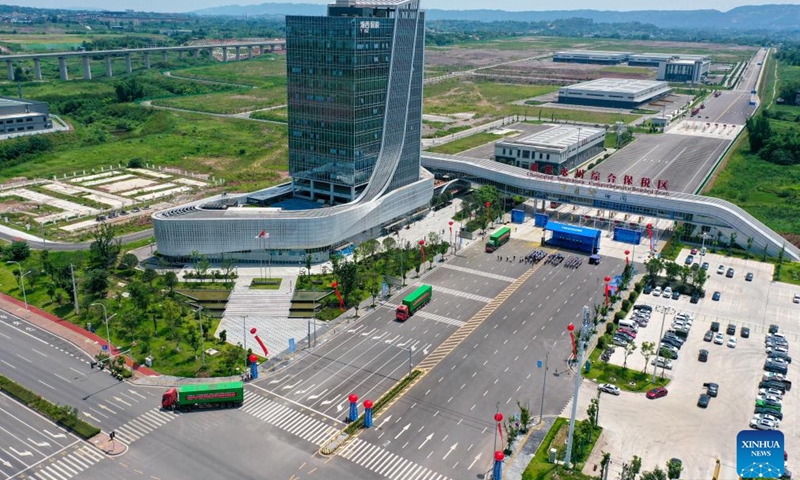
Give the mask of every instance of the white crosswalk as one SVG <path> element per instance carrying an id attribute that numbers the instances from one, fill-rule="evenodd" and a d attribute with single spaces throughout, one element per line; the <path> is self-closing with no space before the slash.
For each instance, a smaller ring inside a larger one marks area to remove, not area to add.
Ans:
<path id="1" fill-rule="evenodd" d="M 442 293 L 461 297 L 485 303 L 488 303 L 492 301 L 492 298 L 482 296 L 465 292 L 460 291 L 438 286 L 434 286 L 434 294 L 438 293 Z"/>
<path id="2" fill-rule="evenodd" d="M 293 435 L 297 436 L 318 446 L 322 446 L 332 435 L 336 434 L 339 430 L 325 423 L 310 416 L 287 407 L 266 397 L 249 393 L 247 400 L 242 408 L 245 412 L 258 418 Z"/>
<path id="3" fill-rule="evenodd" d="M 493 279 L 507 282 L 512 283 L 517 280 L 516 278 L 500 275 L 469 268 L 453 265 L 446 263 L 441 264 L 442 269 L 443 268 L 454 270 L 473 275 L 481 276 Z"/>
<path id="4" fill-rule="evenodd" d="M 89 446 L 85 445 L 51 463 L 32 474 L 32 477 L 41 480 L 67 480 L 79 474 L 105 458 L 103 454 Z"/>
<path id="5" fill-rule="evenodd" d="M 139 439 L 176 418 L 176 415 L 172 412 L 162 410 L 158 407 L 156 407 L 138 417 L 115 429 L 117 439 L 129 445 Z"/>
<path id="6" fill-rule="evenodd" d="M 459 327 L 463 326 L 465 322 L 463 321 L 427 312 L 423 310 L 421 310 L 416 313 L 416 316 L 455 326 Z"/>
<path id="7" fill-rule="evenodd" d="M 391 480 L 450 480 L 445 476 L 423 466 L 399 456 L 380 447 L 362 440 L 356 436 L 338 455 Z"/>

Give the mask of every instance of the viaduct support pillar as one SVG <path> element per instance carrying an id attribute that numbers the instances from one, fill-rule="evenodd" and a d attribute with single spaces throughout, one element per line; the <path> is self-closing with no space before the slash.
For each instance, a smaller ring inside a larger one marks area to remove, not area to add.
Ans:
<path id="1" fill-rule="evenodd" d="M 151 68 L 150 57 L 150 53 L 148 52 L 144 52 L 144 56 L 145 66 L 146 69 L 150 69 Z"/>
<path id="2" fill-rule="evenodd" d="M 179 50 L 178 53 L 179 60 L 183 60 L 184 58 L 184 52 L 183 50 Z"/>
<path id="3" fill-rule="evenodd" d="M 132 73 L 132 65 L 131 56 L 130 54 L 126 54 L 125 56 L 126 64 L 126 70 L 128 74 Z"/>
<path id="4" fill-rule="evenodd" d="M 13 81 L 15 80 L 14 69 L 13 63 L 11 60 L 7 60 L 7 68 L 8 80 Z"/>
<path id="5" fill-rule="evenodd" d="M 106 76 L 108 77 L 112 77 L 113 75 L 111 60 L 111 56 L 106 56 L 105 58 Z"/>
<path id="6" fill-rule="evenodd" d="M 59 65 L 60 79 L 65 81 L 69 79 L 67 66 L 65 57 L 60 57 L 58 58 L 59 62 Z"/>
<path id="7" fill-rule="evenodd" d="M 253 46 L 248 46 L 248 59 L 252 59 L 253 57 Z"/>
<path id="8" fill-rule="evenodd" d="M 227 47 L 222 47 L 222 62 L 227 62 L 228 59 L 227 54 L 228 50 Z"/>
<path id="9" fill-rule="evenodd" d="M 241 58 L 240 47 L 235 47 L 235 59 L 237 62 L 241 60 Z"/>
<path id="10" fill-rule="evenodd" d="M 91 68 L 90 60 L 89 56 L 84 56 L 82 57 L 83 63 L 83 76 L 84 80 L 90 80 L 92 79 Z"/>
<path id="11" fill-rule="evenodd" d="M 166 63 L 168 60 L 168 52 L 169 51 L 165 50 L 163 51 L 162 52 L 162 61 Z"/>
<path id="12" fill-rule="evenodd" d="M 42 76 L 40 60 L 39 58 L 34 58 L 34 71 L 35 79 L 38 80 L 42 80 Z"/>

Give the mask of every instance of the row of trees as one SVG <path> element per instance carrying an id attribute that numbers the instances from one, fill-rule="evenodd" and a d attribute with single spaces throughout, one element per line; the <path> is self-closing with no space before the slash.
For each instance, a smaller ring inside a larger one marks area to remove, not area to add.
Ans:
<path id="1" fill-rule="evenodd" d="M 792 128 L 779 132 L 772 129 L 768 118 L 763 114 L 747 119 L 746 126 L 749 134 L 750 150 L 766 161 L 780 165 L 793 165 L 800 164 L 800 131 Z"/>
<path id="2" fill-rule="evenodd" d="M 680 265 L 673 261 L 665 260 L 661 258 L 654 257 L 646 262 L 645 266 L 647 271 L 649 283 L 655 284 L 658 277 L 662 271 L 664 272 L 667 282 L 671 283 L 680 278 L 680 283 L 687 286 L 690 286 L 692 291 L 702 291 L 704 286 L 708 279 L 708 275 L 707 271 L 701 268 L 692 268 L 688 265 Z"/>

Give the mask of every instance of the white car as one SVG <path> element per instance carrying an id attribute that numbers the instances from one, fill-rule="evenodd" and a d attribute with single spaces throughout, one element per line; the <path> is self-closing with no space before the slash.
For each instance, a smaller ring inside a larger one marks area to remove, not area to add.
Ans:
<path id="1" fill-rule="evenodd" d="M 612 384 L 601 384 L 598 386 L 598 390 L 607 393 L 614 395 L 620 395 L 621 391 L 618 387 Z"/>
<path id="2" fill-rule="evenodd" d="M 793 303 L 800 303 L 800 294 L 795 294 L 793 298 Z"/>
<path id="3" fill-rule="evenodd" d="M 757 399 L 773 402 L 780 406 L 781 404 L 782 406 L 782 399 L 778 397 L 773 395 L 759 394 Z"/>
<path id="4" fill-rule="evenodd" d="M 781 353 L 789 355 L 788 354 L 788 348 L 780 346 L 778 346 L 772 347 L 770 346 L 766 348 L 766 352 L 768 355 L 772 353 Z"/>
<path id="5" fill-rule="evenodd" d="M 650 364 L 652 365 L 656 365 L 658 367 L 662 367 L 666 369 L 671 370 L 672 368 L 672 361 L 665 358 L 659 356 L 653 359 Z"/>
<path id="6" fill-rule="evenodd" d="M 719 265 L 716 271 L 717 274 L 725 274 L 726 270 L 726 267 L 723 265 Z"/>
<path id="7" fill-rule="evenodd" d="M 672 295 L 672 291 L 671 287 L 667 287 L 663 290 L 662 297 L 665 298 L 670 298 Z"/>
<path id="8" fill-rule="evenodd" d="M 736 348 L 737 342 L 737 340 L 734 336 L 730 337 L 727 343 L 727 346 L 730 348 Z"/>
<path id="9" fill-rule="evenodd" d="M 778 428 L 778 425 L 773 421 L 766 419 L 761 419 L 761 420 L 754 422 L 752 420 L 750 426 L 759 430 L 774 430 Z"/>
<path id="10" fill-rule="evenodd" d="M 724 342 L 724 337 L 722 333 L 717 333 L 714 338 L 713 343 L 718 345 L 722 345 Z"/>
<path id="11" fill-rule="evenodd" d="M 773 422 L 778 426 L 781 424 L 780 420 L 776 417 L 770 414 L 755 414 L 752 419 L 751 422 L 763 420 L 768 420 Z"/>
<path id="12" fill-rule="evenodd" d="M 654 297 L 655 296 L 659 296 L 662 294 L 662 290 L 660 286 L 656 286 L 652 293 Z"/>
<path id="13" fill-rule="evenodd" d="M 773 388 L 765 388 L 767 389 L 761 388 L 763 389 L 759 389 L 759 395 L 770 395 L 782 399 L 783 395 L 783 391 Z"/>

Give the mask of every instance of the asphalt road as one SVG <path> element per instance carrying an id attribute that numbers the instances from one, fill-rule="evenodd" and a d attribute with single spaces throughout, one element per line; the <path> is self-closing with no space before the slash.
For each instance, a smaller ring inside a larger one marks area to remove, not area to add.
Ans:
<path id="1" fill-rule="evenodd" d="M 496 428 L 493 418 L 497 408 L 508 418 L 518 411 L 517 401 L 530 405 L 533 414 L 538 416 L 543 372 L 536 368 L 537 360 L 543 360 L 549 350 L 549 372 L 544 403 L 544 416 L 559 415 L 572 396 L 572 377 L 565 365 L 571 349 L 565 326 L 579 320 L 584 303 L 590 306 L 601 298 L 602 276 L 621 270 L 622 262 L 607 257 L 601 266 L 589 266 L 586 262 L 576 270 L 540 264 L 533 275 L 448 356 L 431 371 L 407 394 L 376 420 L 377 428 L 361 434 L 359 440 L 373 447 L 345 450 L 341 455 L 357 463 L 369 461 L 369 451 L 385 450 L 453 479 L 475 478 L 490 468 Z M 526 242 L 513 242 L 501 249 L 502 253 L 517 254 L 529 252 L 533 247 Z M 494 256 L 474 250 L 475 256 L 494 261 Z M 498 438 L 498 450 L 502 441 Z"/>
<path id="2" fill-rule="evenodd" d="M 760 49 L 750 61 L 735 88 L 729 91 L 721 91 L 719 97 L 709 97 L 705 102 L 705 108 L 696 116 L 690 119 L 708 122 L 712 124 L 743 125 L 756 109 L 756 105 L 749 105 L 751 97 L 751 91 L 757 88 L 758 77 L 763 66 L 757 64 L 764 61 L 766 54 L 766 49 Z M 764 97 L 765 92 L 759 92 L 761 97 Z"/>
<path id="3" fill-rule="evenodd" d="M 70 343 L 43 330 L 5 311 L 0 311 L 0 374 L 8 377 L 57 404 L 78 407 L 82 418 L 106 431 L 123 427 L 159 406 L 161 390 L 137 387 L 113 378 L 105 371 L 89 368 L 90 357 Z"/>

